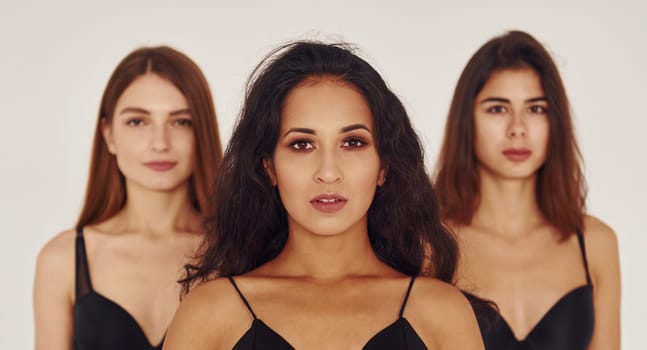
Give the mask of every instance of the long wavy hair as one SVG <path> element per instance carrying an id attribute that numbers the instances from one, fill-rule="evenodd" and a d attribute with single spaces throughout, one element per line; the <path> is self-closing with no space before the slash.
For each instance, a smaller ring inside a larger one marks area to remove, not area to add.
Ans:
<path id="1" fill-rule="evenodd" d="M 564 86 L 558 70 L 548 51 L 532 35 L 519 31 L 510 31 L 487 42 L 471 57 L 458 80 L 448 114 L 444 138 L 437 165 L 434 185 L 439 197 L 443 218 L 455 224 L 469 225 L 479 202 L 480 182 L 478 163 L 474 151 L 474 109 L 476 97 L 493 73 L 507 69 L 531 68 L 539 75 L 548 106 L 549 136 L 546 160 L 537 172 L 536 193 L 538 206 L 548 222 L 558 229 L 564 239 L 583 227 L 587 189 L 582 169 L 582 159 L 575 136 L 569 104 Z"/>
<path id="2" fill-rule="evenodd" d="M 186 293 L 193 285 L 220 276 L 244 274 L 278 256 L 285 245 L 288 237 L 287 214 L 278 193 L 265 172 L 262 160 L 272 156 L 279 136 L 282 109 L 287 95 L 308 77 L 331 76 L 342 80 L 358 89 L 364 97 L 372 113 L 377 150 L 382 164 L 388 174 L 385 184 L 378 188 L 368 212 L 368 229 L 370 241 L 377 256 L 388 265 L 405 274 L 412 275 L 424 273 L 449 282 L 453 279 L 457 256 L 457 246 L 453 235 L 442 225 L 436 197 L 424 165 L 423 149 L 402 104 L 376 71 L 364 60 L 357 56 L 349 45 L 301 41 L 285 45 L 271 52 L 254 70 L 249 80 L 244 104 L 224 156 L 222 167 L 211 197 L 213 211 L 206 220 L 207 232 L 198 264 L 187 266 L 187 276 L 182 281 Z"/>
<path id="3" fill-rule="evenodd" d="M 84 202 L 80 215 L 77 221 L 77 227 L 99 223 L 113 216 L 124 207 L 127 197 L 124 177 L 118 167 L 115 156 L 110 154 L 102 135 L 103 124 L 111 124 L 118 99 L 134 80 L 147 73 L 153 73 L 171 82 L 185 97 L 192 115 L 192 123 L 195 137 L 193 171 L 189 181 L 189 200 L 196 211 L 201 212 L 208 206 L 207 198 L 213 180 L 216 176 L 222 157 L 222 149 L 213 99 L 206 79 L 198 66 L 188 57 L 175 49 L 165 46 L 143 47 L 131 52 L 117 65 L 110 78 L 102 96 L 94 137 L 90 166 L 90 170 Z"/>

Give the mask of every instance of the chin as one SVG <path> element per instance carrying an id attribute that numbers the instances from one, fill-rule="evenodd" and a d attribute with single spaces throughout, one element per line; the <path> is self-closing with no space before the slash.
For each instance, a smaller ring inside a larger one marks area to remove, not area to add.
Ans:
<path id="1" fill-rule="evenodd" d="M 526 171 L 519 171 L 511 172 L 513 171 L 505 172 L 501 172 L 499 175 L 505 179 L 512 180 L 525 180 L 530 179 L 536 177 L 536 171 L 530 170 Z"/>
<path id="2" fill-rule="evenodd" d="M 306 229 L 315 235 L 323 237 L 331 237 L 341 235 L 355 230 L 359 227 L 355 221 L 354 224 L 349 224 L 349 222 L 338 222 L 334 223 L 330 222 L 319 222 L 313 221 Z"/>
<path id="3" fill-rule="evenodd" d="M 159 192 L 172 192 L 178 189 L 188 185 L 188 178 L 186 179 L 167 179 L 161 180 L 159 179 L 139 182 L 140 186 L 150 191 Z"/>

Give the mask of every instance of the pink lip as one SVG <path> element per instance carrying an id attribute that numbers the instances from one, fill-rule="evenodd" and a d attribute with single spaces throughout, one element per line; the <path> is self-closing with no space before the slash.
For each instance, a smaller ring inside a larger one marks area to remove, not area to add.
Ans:
<path id="1" fill-rule="evenodd" d="M 529 158 L 532 152 L 529 150 L 524 148 L 520 149 L 509 148 L 511 149 L 507 149 L 502 152 L 509 160 L 516 162 L 520 162 L 525 160 Z"/>
<path id="2" fill-rule="evenodd" d="M 149 168 L 155 171 L 166 171 L 171 169 L 176 166 L 177 162 L 169 161 L 153 161 L 149 162 L 145 162 L 144 165 Z"/>
<path id="3" fill-rule="evenodd" d="M 336 212 L 340 210 L 344 207 L 348 200 L 342 196 L 335 194 L 323 194 L 325 195 L 320 195 L 312 199 L 310 202 L 314 208 L 320 211 L 327 213 L 332 213 Z"/>

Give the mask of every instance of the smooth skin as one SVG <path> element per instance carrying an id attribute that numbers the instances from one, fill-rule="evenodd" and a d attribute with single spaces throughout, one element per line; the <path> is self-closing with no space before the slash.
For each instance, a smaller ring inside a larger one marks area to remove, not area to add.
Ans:
<path id="1" fill-rule="evenodd" d="M 201 240 L 199 229 L 199 215 L 191 207 L 188 197 L 188 181 L 193 169 L 194 138 L 191 123 L 191 115 L 185 98 L 172 83 L 151 73 L 138 78 L 127 88 L 117 102 L 115 114 L 110 125 L 104 125 L 104 138 L 111 153 L 117 157 L 118 165 L 125 178 L 128 199 L 125 207 L 114 216 L 103 222 L 85 227 L 84 233 L 91 280 L 95 291 L 118 304 L 134 318 L 151 344 L 158 345 L 162 340 L 179 302 L 180 287 L 176 282 L 183 272 L 182 268 Z M 35 349 L 72 350 L 72 315 L 75 298 L 75 230 L 68 230 L 59 234 L 45 245 L 38 256 L 34 288 Z M 153 161 L 168 161 L 177 163 L 172 169 L 163 171 L 154 170 L 144 164 Z"/>
<path id="2" fill-rule="evenodd" d="M 539 77 L 532 69 L 507 69 L 493 73 L 476 98 L 474 115 L 476 136 L 474 151 L 479 162 L 480 190 L 480 201 L 469 226 L 451 225 L 457 235 L 461 249 L 458 287 L 481 297 L 494 301 L 517 339 L 524 339 L 558 300 L 572 290 L 586 284 L 585 270 L 576 234 L 562 242 L 555 228 L 547 222 L 538 208 L 535 189 L 536 173 L 545 160 L 549 131 L 547 116 L 549 112 Z M 587 215 L 583 230 L 594 295 L 595 323 L 594 335 L 589 350 L 620 349 L 620 276 L 617 238 L 612 229 L 596 218 Z M 531 156 L 522 161 L 509 160 L 502 152 L 510 148 L 531 150 Z"/>
<path id="3" fill-rule="evenodd" d="M 236 278 L 237 283 L 259 318 L 297 349 L 361 349 L 373 336 L 396 320 L 410 279 L 380 261 L 370 246 L 367 228 L 367 213 L 377 187 L 383 184 L 386 172 L 381 166 L 373 135 L 373 117 L 363 97 L 353 86 L 334 78 L 322 77 L 303 83 L 289 93 L 283 110 L 280 135 L 272 158 L 265 161 L 269 178 L 277 187 L 288 214 L 289 236 L 285 247 L 278 257 L 250 272 Z M 252 317 L 227 279 L 219 278 L 206 283 L 191 291 L 181 305 L 169 330 L 164 349 L 231 349 L 250 327 Z M 421 277 L 416 280 L 404 314 L 429 349 L 483 349 L 476 321 L 469 304 L 457 289 L 435 279 Z M 343 196 L 347 201 L 341 210 L 331 212 L 319 211 L 311 201 L 321 194 Z"/>

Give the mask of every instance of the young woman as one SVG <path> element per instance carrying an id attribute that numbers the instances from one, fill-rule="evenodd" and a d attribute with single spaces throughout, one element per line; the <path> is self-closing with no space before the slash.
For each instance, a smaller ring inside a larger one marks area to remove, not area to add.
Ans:
<path id="1" fill-rule="evenodd" d="M 481 329 L 487 349 L 581 350 L 588 349 L 620 349 L 619 310 L 620 289 L 617 241 L 614 232 L 603 223 L 585 213 L 585 184 L 565 90 L 556 66 L 545 48 L 531 36 L 523 32 L 513 31 L 489 41 L 474 54 L 459 79 L 450 108 L 435 184 L 444 218 L 457 235 L 461 252 L 456 284 L 468 294 L 491 300 L 498 305 L 498 310 L 490 310 L 497 316 L 492 323 L 482 322 Z"/>
<path id="2" fill-rule="evenodd" d="M 422 148 L 400 101 L 388 88 L 377 72 L 366 62 L 343 46 L 298 41 L 271 54 L 252 76 L 241 116 L 228 146 L 212 200 L 215 208 L 208 222 L 209 229 L 200 263 L 190 268 L 185 287 L 200 283 L 184 300 L 170 328 L 164 349 L 483 349 L 475 319 L 467 300 L 451 285 L 457 255 L 455 239 L 441 226 L 435 195 L 424 168 Z M 429 274 L 437 278 L 418 277 L 426 260 L 431 259 Z"/>
<path id="3" fill-rule="evenodd" d="M 197 65 L 185 55 L 169 47 L 152 47 L 135 50 L 122 60 L 113 73 L 103 94 L 96 129 L 85 203 L 75 229 L 63 232 L 46 244 L 38 256 L 34 293 L 36 348 L 49 350 L 160 349 L 169 323 L 178 305 L 180 288 L 176 282 L 203 235 L 200 227 L 201 215 L 207 208 L 207 190 L 218 169 L 222 156 L 213 100 L 206 80 Z"/>

